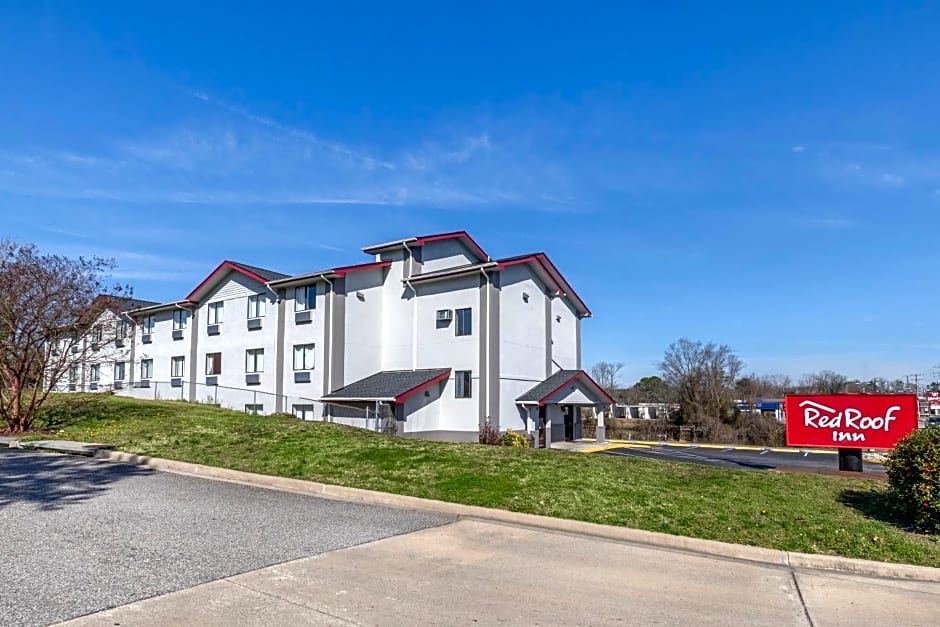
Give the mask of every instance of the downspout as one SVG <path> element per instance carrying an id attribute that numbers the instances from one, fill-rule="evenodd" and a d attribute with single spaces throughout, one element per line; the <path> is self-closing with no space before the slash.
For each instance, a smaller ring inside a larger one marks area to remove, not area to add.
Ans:
<path id="1" fill-rule="evenodd" d="M 334 283 L 324 274 L 320 277 L 330 285 L 330 301 L 329 305 L 330 313 L 330 320 L 329 329 L 327 329 L 328 336 L 329 350 L 327 357 L 328 381 L 328 389 L 324 392 L 327 394 L 332 391 L 333 365 L 333 353 L 334 349 L 333 342 L 333 312 Z"/>
<path id="2" fill-rule="evenodd" d="M 417 293 L 410 280 L 413 275 L 414 259 L 413 253 L 406 242 L 402 242 L 404 247 L 408 251 L 409 261 L 409 265 L 407 275 L 404 279 L 404 282 L 412 292 L 413 296 L 412 305 L 412 371 L 417 370 L 417 332 L 418 328 L 417 315 Z"/>
<path id="3" fill-rule="evenodd" d="M 491 302 L 490 304 L 490 278 L 485 269 L 481 268 L 480 270 L 486 281 L 485 289 L 486 293 L 486 336 L 488 337 L 480 337 L 480 341 L 485 341 L 484 352 L 484 362 L 486 366 L 486 373 L 487 379 L 489 379 L 489 371 L 491 366 L 490 359 L 490 347 L 489 336 L 492 331 L 489 324 Z M 490 407 L 489 402 L 491 391 L 488 384 L 489 380 L 487 380 L 487 385 L 480 386 L 485 390 L 484 398 L 480 399 L 485 403 L 484 408 L 484 414 L 488 422 L 490 417 L 488 412 Z M 481 318 L 481 328 L 484 321 Z M 481 373 L 481 378 L 485 373 Z"/>

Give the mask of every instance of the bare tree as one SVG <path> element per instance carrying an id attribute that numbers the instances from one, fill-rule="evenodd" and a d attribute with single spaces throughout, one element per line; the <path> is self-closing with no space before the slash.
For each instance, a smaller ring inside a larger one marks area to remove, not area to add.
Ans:
<path id="1" fill-rule="evenodd" d="M 682 338 L 669 346 L 660 365 L 664 381 L 676 390 L 684 417 L 698 424 L 720 420 L 727 415 L 732 401 L 733 387 L 743 368 L 743 363 L 729 346 L 690 340 Z"/>
<path id="2" fill-rule="evenodd" d="M 67 373 L 86 362 L 91 352 L 112 338 L 117 330 L 98 324 L 98 316 L 108 305 L 108 298 L 123 292 L 122 288 L 113 287 L 105 297 L 99 297 L 104 290 L 104 274 L 113 268 L 114 261 L 95 257 L 72 259 L 57 255 L 40 255 L 34 245 L 5 240 L 0 243 L 0 370 L 0 417 L 10 431 L 17 433 L 30 429 L 41 406 Z"/>
<path id="3" fill-rule="evenodd" d="M 835 394 L 842 393 L 847 391 L 848 383 L 847 377 L 843 375 L 830 370 L 823 370 L 816 373 L 812 373 L 805 375 L 800 379 L 799 386 L 804 393 L 817 394 Z"/>
<path id="4" fill-rule="evenodd" d="M 624 364 L 619 362 L 604 362 L 602 361 L 595 364 L 591 369 L 591 375 L 594 380 L 610 394 L 613 396 L 619 384 L 618 378 Z"/>

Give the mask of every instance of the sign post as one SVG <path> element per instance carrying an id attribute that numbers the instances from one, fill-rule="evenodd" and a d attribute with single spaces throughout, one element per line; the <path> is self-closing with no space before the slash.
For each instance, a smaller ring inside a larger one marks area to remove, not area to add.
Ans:
<path id="1" fill-rule="evenodd" d="M 835 395 L 789 395 L 785 396 L 787 441 L 788 446 L 837 448 L 839 452 L 839 470 L 858 472 L 863 470 L 862 449 L 892 449 L 900 439 L 916 429 L 918 425 L 918 403 L 916 395 L 876 395 L 839 394 Z"/>

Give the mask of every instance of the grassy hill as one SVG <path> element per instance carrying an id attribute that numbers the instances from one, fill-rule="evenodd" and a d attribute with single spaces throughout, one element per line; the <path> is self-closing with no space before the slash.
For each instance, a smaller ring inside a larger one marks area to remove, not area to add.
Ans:
<path id="1" fill-rule="evenodd" d="M 787 550 L 926 565 L 940 567 L 940 540 L 909 533 L 882 516 L 885 482 L 851 478 L 723 469 L 641 459 L 412 440 L 385 436 L 334 424 L 303 422 L 287 417 L 258 417 L 208 406 L 171 401 L 143 401 L 103 395 L 63 395 L 54 398 L 44 411 L 43 422 L 58 438 L 106 443 L 127 452 L 262 473 L 523 512 Z"/>

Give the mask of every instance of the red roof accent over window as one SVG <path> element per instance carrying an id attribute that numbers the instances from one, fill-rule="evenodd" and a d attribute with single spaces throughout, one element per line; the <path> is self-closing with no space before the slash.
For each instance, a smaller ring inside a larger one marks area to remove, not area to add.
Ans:
<path id="1" fill-rule="evenodd" d="M 338 276 L 343 277 L 350 273 L 378 268 L 386 268 L 391 266 L 393 262 L 387 261 L 382 262 L 377 262 L 360 264 L 335 268 L 331 271 Z"/>
<path id="2" fill-rule="evenodd" d="M 199 292 L 222 272 L 229 270 L 233 270 L 239 273 L 263 284 L 267 283 L 267 280 L 253 272 L 243 268 L 231 261 L 225 260 L 202 281 L 184 300 L 194 301 L 196 294 Z"/>
<path id="3" fill-rule="evenodd" d="M 467 246 L 483 261 L 489 260 L 489 256 L 485 252 L 469 234 L 465 231 L 454 232 L 434 235 L 423 236 L 417 238 L 416 244 L 423 245 L 429 242 L 453 239 L 462 239 Z"/>
<path id="4" fill-rule="evenodd" d="M 449 378 L 450 374 L 449 368 L 448 371 L 422 384 L 404 392 L 395 397 L 395 403 L 402 403 L 410 397 L 427 389 L 436 384 Z"/>

